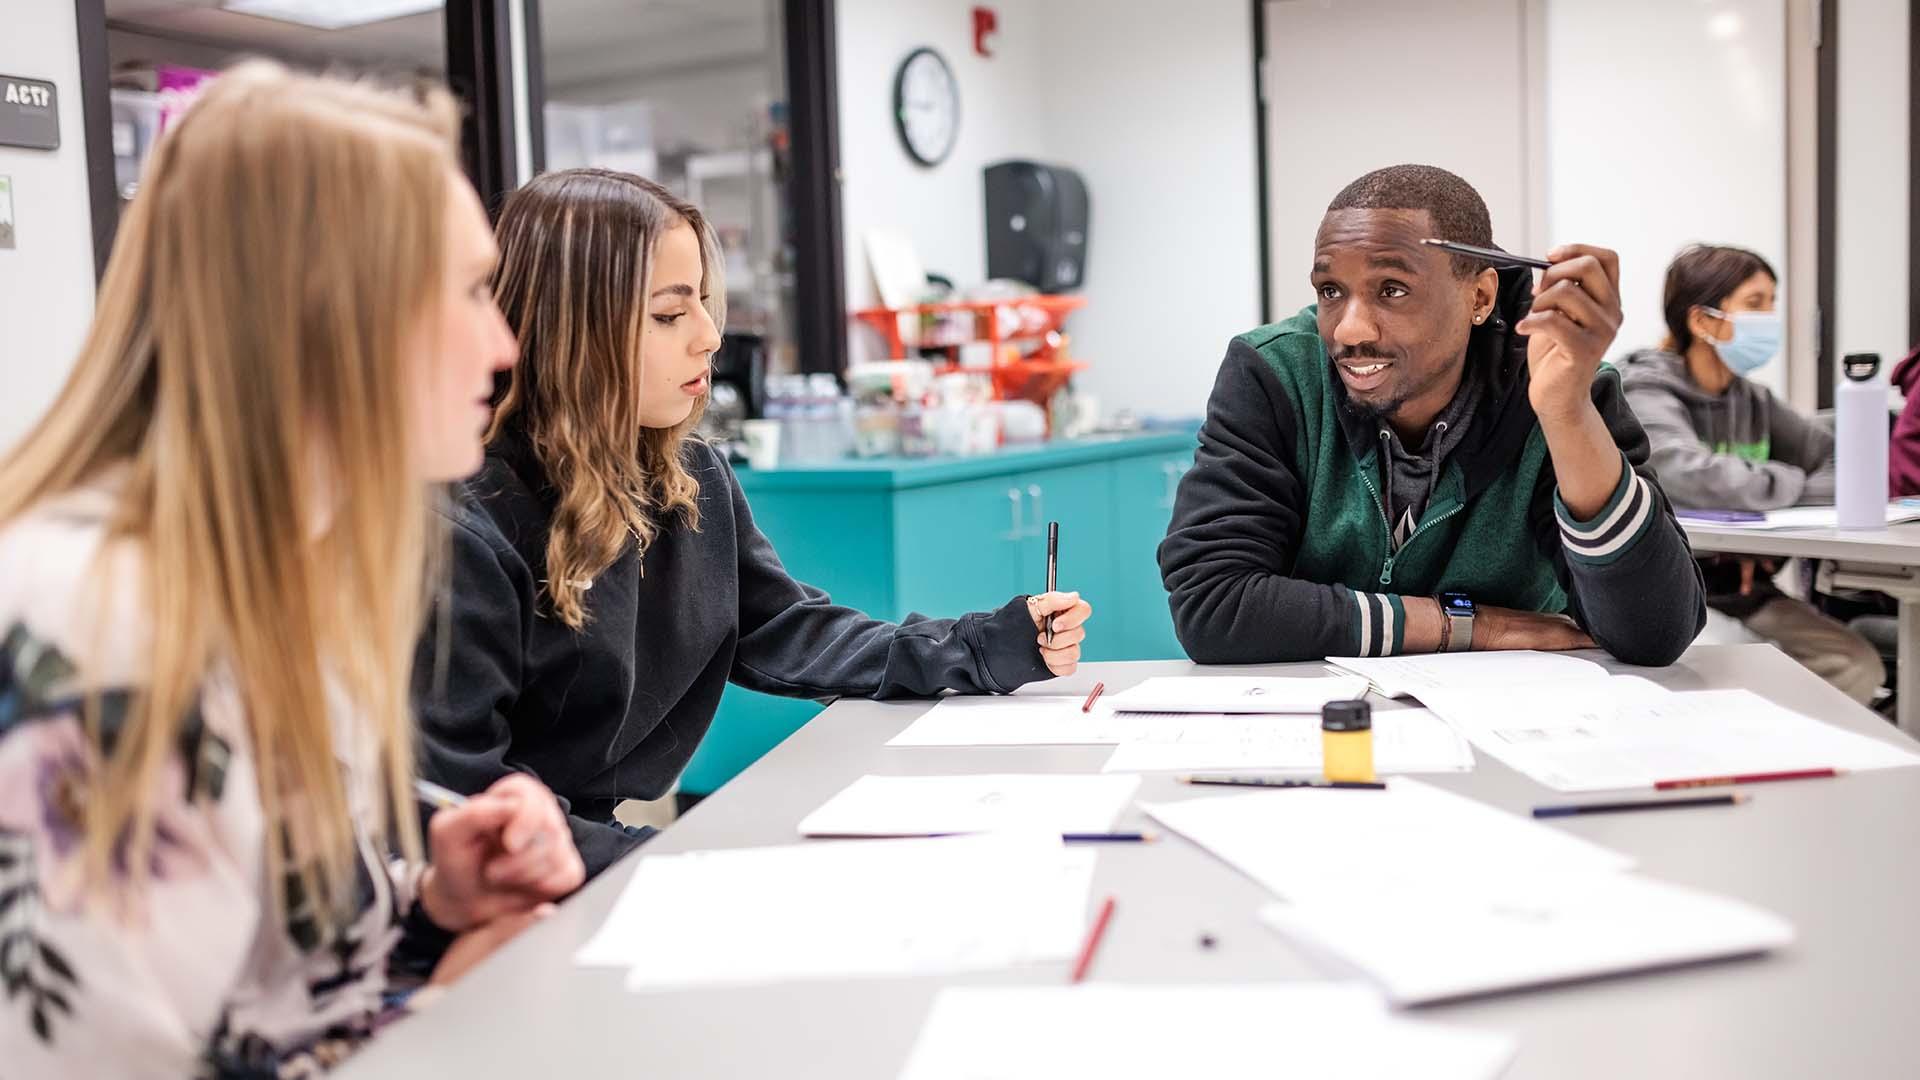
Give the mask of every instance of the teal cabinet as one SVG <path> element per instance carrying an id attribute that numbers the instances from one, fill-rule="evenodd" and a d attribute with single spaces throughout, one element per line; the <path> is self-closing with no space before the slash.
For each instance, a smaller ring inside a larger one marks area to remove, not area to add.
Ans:
<path id="1" fill-rule="evenodd" d="M 1110 592 L 1103 593 L 1104 607 L 1096 612 L 1096 620 L 1113 633 L 1120 659 L 1152 659 L 1184 656 L 1174 632 L 1168 600 L 1158 571 L 1157 550 L 1169 524 L 1179 480 L 1193 464 L 1193 448 L 1178 451 L 1123 459 L 1113 462 L 1114 502 L 1114 559 L 1130 572 L 1114 575 Z M 1133 572 L 1140 567 L 1151 567 L 1151 573 Z"/>
<path id="2" fill-rule="evenodd" d="M 1077 592 L 1096 606 L 1113 590 L 1118 576 L 1113 547 L 1114 500 L 1111 462 L 1105 462 L 1030 472 L 1021 476 L 1031 526 L 1021 548 L 1021 579 L 1015 593 L 1036 593 L 1044 590 L 1046 563 L 1046 529 L 1048 521 L 1060 521 L 1059 564 L 1059 588 Z M 1082 653 L 1086 661 L 1123 659 L 1114 643 L 1106 617 L 1097 612 Z M 1126 567 L 1128 573 L 1140 574 L 1143 567 Z"/>
<path id="3" fill-rule="evenodd" d="M 965 612 L 998 608 L 1020 590 L 1021 556 L 1026 534 L 1023 516 L 1023 488 L 1015 474 L 908 489 L 895 494 L 891 563 L 876 563 L 867 568 L 867 574 L 891 577 L 897 589 L 897 605 L 883 612 L 868 612 L 897 621 L 913 611 L 931 617 L 951 617 Z"/>
<path id="4" fill-rule="evenodd" d="M 1154 556 L 1171 514 L 1173 488 L 1193 457 L 1194 433 L 1178 432 L 1064 442 L 964 459 L 855 461 L 739 474 L 755 520 L 794 577 L 827 591 L 836 601 L 894 622 L 913 612 L 939 618 L 998 608 L 1017 595 L 1040 592 L 1045 584 L 1046 524 L 1060 521 L 1060 587 L 1079 591 L 1096 608 L 1084 654 L 1088 661 L 1172 658 L 1180 655 Z M 818 703 L 776 698 L 729 686 L 711 730 L 681 780 L 683 791 L 704 794 L 721 785 L 821 711 Z"/>

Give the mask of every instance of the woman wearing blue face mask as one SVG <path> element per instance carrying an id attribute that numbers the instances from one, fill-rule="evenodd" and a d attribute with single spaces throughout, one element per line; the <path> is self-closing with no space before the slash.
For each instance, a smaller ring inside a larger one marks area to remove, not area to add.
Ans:
<path id="1" fill-rule="evenodd" d="M 1777 309 L 1777 276 L 1764 258 L 1741 248 L 1697 244 L 1681 251 L 1667 269 L 1663 306 L 1668 336 L 1659 348 L 1633 353 L 1621 366 L 1626 396 L 1651 441 L 1651 466 L 1676 509 L 1764 510 L 1833 502 L 1835 477 L 1832 434 L 1747 377 L 1776 359 L 1782 348 L 1783 324 Z M 1736 556 L 1711 556 L 1700 559 L 1711 609 L 1740 622 L 1861 703 L 1869 703 L 1884 680 L 1884 664 L 1870 643 L 1805 603 L 1782 594 L 1771 582 L 1778 562 Z"/>

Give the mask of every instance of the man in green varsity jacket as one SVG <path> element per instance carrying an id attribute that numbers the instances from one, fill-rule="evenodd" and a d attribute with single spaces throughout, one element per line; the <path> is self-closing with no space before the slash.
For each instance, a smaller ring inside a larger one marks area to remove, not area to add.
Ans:
<path id="1" fill-rule="evenodd" d="M 1648 441 L 1623 399 L 1619 375 L 1599 363 L 1621 322 L 1616 254 L 1574 244 L 1552 250 L 1536 285 L 1530 270 L 1499 267 L 1422 244 L 1429 237 L 1492 248 L 1489 212 L 1470 184 L 1439 168 L 1403 164 L 1362 176 L 1333 199 L 1316 237 L 1311 279 L 1318 303 L 1285 321 L 1243 334 L 1230 344 L 1210 400 L 1194 467 L 1183 480 L 1159 561 L 1179 637 L 1192 659 L 1205 663 L 1246 663 L 1475 649 L 1571 649 L 1599 645 L 1626 662 L 1660 666 L 1676 659 L 1704 624 L 1703 590 L 1696 564 L 1648 465 Z"/>

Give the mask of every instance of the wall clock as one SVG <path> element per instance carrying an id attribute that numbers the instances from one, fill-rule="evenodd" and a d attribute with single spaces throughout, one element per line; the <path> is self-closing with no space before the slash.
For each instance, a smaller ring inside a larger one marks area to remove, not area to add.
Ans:
<path id="1" fill-rule="evenodd" d="M 945 60 L 934 50 L 922 47 L 911 52 L 900 65 L 895 77 L 893 101 L 897 131 L 907 154 L 924 167 L 937 165 L 949 155 L 957 139 L 959 120 L 959 94 L 957 82 Z"/>

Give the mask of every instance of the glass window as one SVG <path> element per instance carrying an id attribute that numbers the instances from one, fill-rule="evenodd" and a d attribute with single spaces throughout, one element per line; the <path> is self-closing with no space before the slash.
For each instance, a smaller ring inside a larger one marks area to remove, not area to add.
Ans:
<path id="1" fill-rule="evenodd" d="M 316 0 L 233 0 L 217 5 L 190 0 L 105 0 L 116 182 L 124 201 L 135 194 L 141 166 L 160 132 L 185 105 L 201 82 L 240 59 L 266 56 L 302 70 L 375 75 L 391 79 L 441 78 L 445 67 L 445 16 L 436 0 L 403 0 L 346 11 Z"/>
<path id="2" fill-rule="evenodd" d="M 655 180 L 699 206 L 713 224 L 726 257 L 728 349 L 747 348 L 763 356 L 765 371 L 797 371 L 792 229 L 786 185 L 790 159 L 783 27 L 779 0 L 660 0 L 637 6 L 626 0 L 542 0 L 539 9 L 545 108 L 545 168 L 552 169 L 591 165 L 633 172 Z"/>

